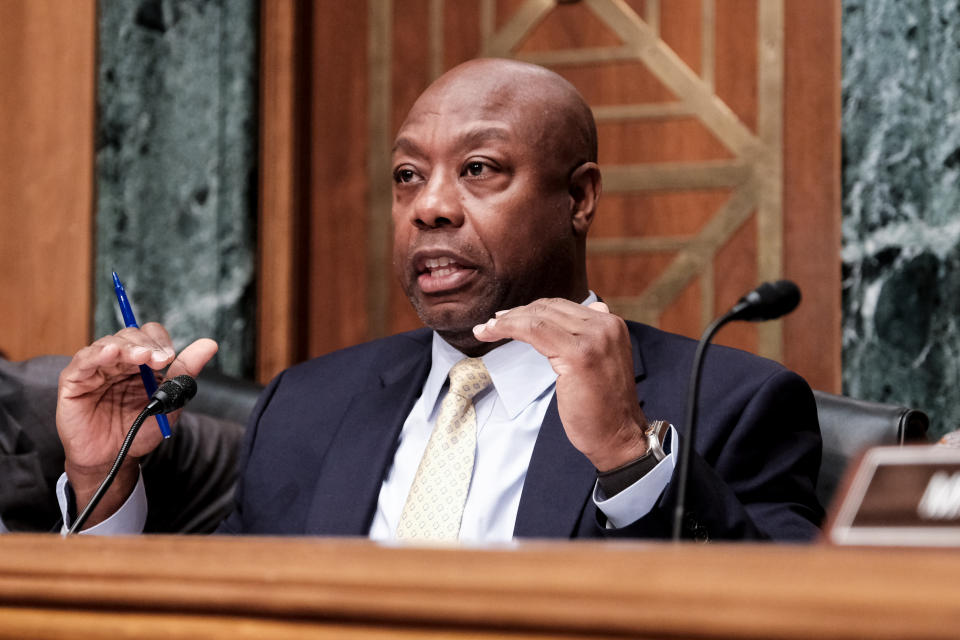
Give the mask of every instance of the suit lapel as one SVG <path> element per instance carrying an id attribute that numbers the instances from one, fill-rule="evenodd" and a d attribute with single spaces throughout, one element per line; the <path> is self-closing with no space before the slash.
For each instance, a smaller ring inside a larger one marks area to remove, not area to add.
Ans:
<path id="1" fill-rule="evenodd" d="M 573 446 L 567 437 L 558 413 L 556 396 L 551 402 L 539 432 L 523 488 L 514 531 L 515 537 L 564 538 L 573 537 L 577 531 L 582 515 L 592 499 L 592 491 L 596 481 L 596 470 L 586 457 Z M 644 376 L 643 364 L 637 339 L 631 331 L 631 338 L 635 379 L 639 385 Z"/>
<path id="2" fill-rule="evenodd" d="M 323 460 L 315 494 L 306 523 L 307 534 L 330 535 L 366 535 L 373 515 L 382 480 L 395 452 L 400 431 L 419 394 L 430 365 L 429 340 L 425 348 L 420 349 L 417 355 L 392 368 L 380 377 L 381 386 L 356 394 L 341 422 L 338 432 Z"/>

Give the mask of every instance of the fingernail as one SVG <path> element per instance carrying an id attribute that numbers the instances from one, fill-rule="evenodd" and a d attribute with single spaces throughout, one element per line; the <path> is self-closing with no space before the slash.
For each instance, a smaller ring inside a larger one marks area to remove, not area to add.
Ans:
<path id="1" fill-rule="evenodd" d="M 508 312 L 508 310 L 501 310 L 496 312 L 495 313 L 495 317 L 499 317 L 504 314 Z"/>
<path id="2" fill-rule="evenodd" d="M 473 331 L 475 334 L 479 334 L 485 331 L 486 327 L 484 324 L 480 324 L 473 327 Z"/>

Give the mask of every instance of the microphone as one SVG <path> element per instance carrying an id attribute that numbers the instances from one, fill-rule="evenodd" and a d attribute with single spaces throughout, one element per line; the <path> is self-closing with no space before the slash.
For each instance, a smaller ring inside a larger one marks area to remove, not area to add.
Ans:
<path id="1" fill-rule="evenodd" d="M 197 391 L 197 385 L 194 379 L 187 375 L 180 375 L 161 384 L 151 397 L 147 405 L 136 418 L 128 431 L 111 468 L 85 508 L 78 516 L 64 536 L 68 536 L 78 532 L 99 503 L 114 480 L 141 426 L 148 417 L 159 414 L 164 414 L 183 407 L 186 403 L 194 397 Z"/>
<path id="2" fill-rule="evenodd" d="M 774 282 L 765 282 L 741 298 L 728 313 L 731 317 L 726 320 L 745 320 L 757 322 L 775 319 L 787 314 L 794 310 L 801 301 L 801 294 L 797 285 L 789 280 L 781 280 Z"/>
<path id="3" fill-rule="evenodd" d="M 196 395 L 197 385 L 194 379 L 187 375 L 179 375 L 172 379 L 163 382 L 153 394 L 145 410 L 148 416 L 167 413 L 181 408 Z"/>
<path id="4" fill-rule="evenodd" d="M 690 469 L 690 458 L 696 430 L 698 391 L 703 358 L 706 348 L 719 329 L 731 321 L 744 320 L 758 322 L 776 319 L 793 311 L 798 305 L 801 299 L 801 293 L 796 284 L 788 280 L 781 280 L 774 282 L 765 282 L 741 298 L 732 308 L 712 322 L 704 331 L 697 346 L 688 387 L 687 406 L 677 475 L 678 479 L 677 496 L 674 512 L 672 535 L 674 541 L 680 541 L 685 506 L 687 485 L 689 481 Z"/>

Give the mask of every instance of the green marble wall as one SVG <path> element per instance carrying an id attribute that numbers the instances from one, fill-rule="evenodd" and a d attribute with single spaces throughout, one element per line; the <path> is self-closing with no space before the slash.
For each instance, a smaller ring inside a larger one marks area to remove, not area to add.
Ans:
<path id="1" fill-rule="evenodd" d="M 95 282 L 95 332 L 100 336 L 121 328 L 110 272 L 115 269 L 123 280 L 140 322 L 161 321 L 168 327 L 178 348 L 200 336 L 214 337 L 222 347 L 214 365 L 227 373 L 252 376 L 254 364 L 254 276 L 256 201 L 256 146 L 257 0 L 104 0 L 99 3 L 99 47 L 97 137 L 97 247 Z"/>
<path id="2" fill-rule="evenodd" d="M 843 373 L 845 393 L 862 398 L 915 405 L 931 414 L 933 435 L 960 428 L 960 0 L 843 0 L 843 309 Z"/>

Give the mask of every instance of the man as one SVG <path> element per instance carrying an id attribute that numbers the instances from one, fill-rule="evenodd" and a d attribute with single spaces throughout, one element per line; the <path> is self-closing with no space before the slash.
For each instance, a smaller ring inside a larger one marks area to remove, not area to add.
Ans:
<path id="1" fill-rule="evenodd" d="M 668 536 L 675 495 L 674 464 L 680 436 L 666 425 L 663 440 L 649 437 L 649 417 L 675 424 L 680 421 L 694 342 L 617 318 L 587 287 L 585 242 L 601 190 L 594 123 L 588 106 L 569 83 L 546 69 L 507 60 L 476 60 L 447 72 L 419 98 L 397 135 L 393 152 L 394 270 L 420 317 L 429 328 L 357 346 L 292 368 L 270 383 L 251 419 L 235 510 L 220 529 L 226 533 L 368 535 L 376 539 L 432 537 L 490 541 L 522 537 Z M 801 379 L 772 362 L 718 346 L 706 360 L 700 424 L 688 501 L 687 534 L 699 538 L 810 539 L 822 515 L 814 495 L 820 444 L 813 394 Z M 150 324 L 103 338 L 78 353 L 61 377 L 57 423 L 67 456 L 65 467 L 78 509 L 84 506 L 105 474 L 143 400 L 135 365 L 196 375 L 217 349 L 211 340 L 198 340 L 176 356 L 164 328 Z M 101 527 L 136 527 L 144 514 L 136 460 L 160 443 L 156 429 L 143 429 L 115 484 L 89 522 Z"/>

